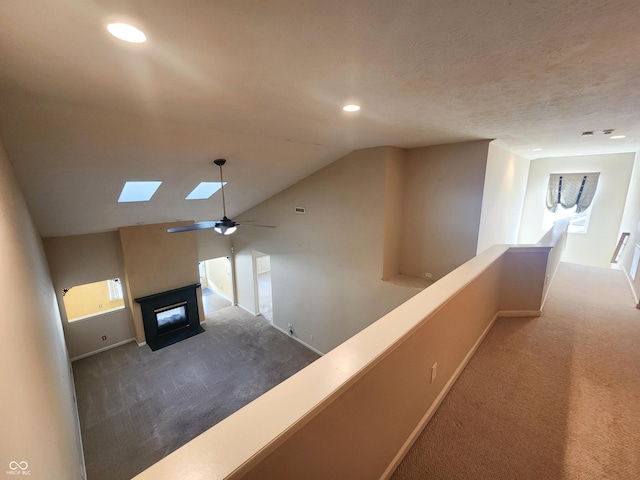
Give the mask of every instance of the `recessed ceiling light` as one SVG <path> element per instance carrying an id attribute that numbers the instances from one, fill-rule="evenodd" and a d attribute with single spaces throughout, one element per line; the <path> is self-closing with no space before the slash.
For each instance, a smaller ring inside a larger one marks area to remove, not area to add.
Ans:
<path id="1" fill-rule="evenodd" d="M 626 136 L 624 135 L 614 135 L 609 138 L 611 139 L 619 139 L 626 138 Z"/>
<path id="2" fill-rule="evenodd" d="M 347 112 L 356 112 L 360 110 L 360 105 L 350 104 L 348 105 L 343 106 L 343 110 Z"/>
<path id="3" fill-rule="evenodd" d="M 184 199 L 189 200 L 197 200 L 206 199 L 210 198 L 213 194 L 221 188 L 220 182 L 202 182 L 196 186 L 192 192 Z M 224 182 L 225 187 L 228 182 Z"/>
<path id="4" fill-rule="evenodd" d="M 542 151 L 542 148 L 538 148 L 540 147 L 536 148 L 533 148 L 532 151 L 535 152 Z"/>
<path id="5" fill-rule="evenodd" d="M 127 181 L 125 184 L 118 200 L 119 203 L 134 202 L 140 202 L 149 201 L 161 184 L 161 181 Z"/>
<path id="6" fill-rule="evenodd" d="M 594 132 L 592 131 L 586 131 L 582 133 L 583 138 L 584 137 L 593 136 L 594 134 Z"/>
<path id="7" fill-rule="evenodd" d="M 603 131 L 602 129 L 602 134 L 607 135 L 611 135 L 614 131 L 614 129 L 604 129 Z"/>
<path id="8" fill-rule="evenodd" d="M 135 27 L 131 25 L 123 23 L 111 23 L 107 25 L 107 30 L 115 37 L 121 40 L 131 43 L 142 43 L 146 41 L 146 35 L 142 31 Z"/>

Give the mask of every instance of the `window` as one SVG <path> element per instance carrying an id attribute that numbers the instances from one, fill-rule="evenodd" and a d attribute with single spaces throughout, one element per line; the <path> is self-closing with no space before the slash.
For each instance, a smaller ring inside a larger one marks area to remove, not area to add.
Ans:
<path id="1" fill-rule="evenodd" d="M 120 279 L 116 278 L 112 280 L 107 280 L 107 284 L 109 293 L 109 300 L 112 302 L 120 301 L 123 300 L 123 294 L 121 286 Z"/>
<path id="2" fill-rule="evenodd" d="M 568 232 L 573 233 L 581 233 L 585 234 L 587 233 L 591 209 L 576 214 L 576 206 L 568 209 L 559 206 L 555 212 L 551 212 L 545 208 L 543 219 L 542 230 L 546 231 L 550 229 L 556 221 L 566 218 L 570 218 Z"/>
<path id="3" fill-rule="evenodd" d="M 63 290 L 63 299 L 68 321 L 72 322 L 119 310 L 125 308 L 121 283 L 119 278 L 115 278 L 87 284 L 76 286 Z"/>
<path id="4" fill-rule="evenodd" d="M 543 219 L 542 230 L 549 230 L 555 222 L 561 219 L 570 218 L 568 231 L 572 233 L 587 233 L 588 225 L 591 211 L 590 207 L 594 198 L 599 178 L 599 173 L 573 173 L 569 174 L 551 174 L 549 180 L 546 199 L 546 207 Z"/>

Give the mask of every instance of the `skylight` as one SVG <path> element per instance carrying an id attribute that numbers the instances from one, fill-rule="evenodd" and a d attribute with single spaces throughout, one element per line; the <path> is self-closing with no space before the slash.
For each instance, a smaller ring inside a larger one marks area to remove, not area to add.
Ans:
<path id="1" fill-rule="evenodd" d="M 121 40 L 131 43 L 144 43 L 147 39 L 145 34 L 137 28 L 131 25 L 123 23 L 111 23 L 107 25 L 107 30 L 115 37 Z"/>
<path id="2" fill-rule="evenodd" d="M 221 188 L 220 182 L 202 182 L 196 186 L 192 192 L 184 199 L 189 200 L 197 200 L 206 199 L 210 198 L 213 194 Z M 228 184 L 224 181 L 224 185 Z"/>
<path id="3" fill-rule="evenodd" d="M 140 202 L 149 201 L 162 183 L 161 181 L 127 181 L 125 184 L 118 200 L 119 203 L 132 202 Z"/>

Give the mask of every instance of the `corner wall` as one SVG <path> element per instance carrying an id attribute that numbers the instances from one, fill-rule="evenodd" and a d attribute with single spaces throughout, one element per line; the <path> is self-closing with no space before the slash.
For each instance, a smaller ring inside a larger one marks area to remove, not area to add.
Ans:
<path id="1" fill-rule="evenodd" d="M 488 140 L 419 148 L 407 150 L 404 178 L 403 226 L 400 259 L 400 273 L 415 277 L 423 277 L 428 271 L 431 280 L 438 280 L 475 256 L 478 242 L 484 183 L 489 144 Z"/>
<path id="2" fill-rule="evenodd" d="M 174 222 L 157 224 L 123 227 L 119 229 L 124 261 L 128 305 L 131 312 L 137 341 L 141 343 L 145 341 L 145 336 L 141 310 L 135 299 L 145 296 L 199 283 L 198 252 L 195 232 L 168 233 L 167 228 L 189 225 L 194 222 Z M 197 296 L 200 321 L 204 321 L 202 300 L 200 292 Z"/>
<path id="3" fill-rule="evenodd" d="M 131 312 L 126 296 L 126 284 L 121 244 L 118 232 L 106 232 L 97 234 L 44 238 L 43 242 L 55 289 L 58 294 L 58 306 L 61 312 L 67 348 L 72 359 L 133 339 L 134 333 Z M 64 303 L 61 293 L 63 289 L 116 277 L 121 279 L 125 296 L 125 309 L 70 323 L 67 321 Z M 101 340 L 104 335 L 107 340 Z"/>
<path id="4" fill-rule="evenodd" d="M 81 479 L 85 477 L 79 426 L 72 375 L 54 290 L 40 238 L 35 229 L 12 167 L 0 143 L 0 255 L 2 259 L 0 267 L 0 301 L 3 306 L 3 314 L 0 318 L 3 333 L 0 337 L 0 383 L 3 393 L 0 398 L 0 469 L 8 471 L 10 462 L 26 462 L 31 479 Z"/>
<path id="5" fill-rule="evenodd" d="M 478 237 L 477 254 L 495 244 L 513 244 L 517 242 L 529 171 L 529 160 L 512 153 L 498 146 L 494 141 L 489 144 L 485 179 L 482 200 L 482 205 Z"/>
<path id="6" fill-rule="evenodd" d="M 299 182 L 247 212 L 237 219 L 248 218 L 262 224 L 276 225 L 275 229 L 241 227 L 233 237 L 236 261 L 238 304 L 253 312 L 256 293 L 254 289 L 252 251 L 259 251 L 271 255 L 271 271 L 274 325 L 286 332 L 292 323 L 296 338 L 322 352 L 327 352 L 367 326 L 419 291 L 381 281 L 383 263 L 385 170 L 391 149 L 380 147 L 353 152 Z M 306 207 L 306 214 L 293 213 L 296 206 Z"/>
<path id="7" fill-rule="evenodd" d="M 406 153 L 405 149 L 389 148 L 387 154 L 385 170 L 384 213 L 384 247 L 382 280 L 388 281 L 400 274 L 400 258 L 401 246 L 400 246 L 403 221 L 403 209 L 404 168 Z"/>

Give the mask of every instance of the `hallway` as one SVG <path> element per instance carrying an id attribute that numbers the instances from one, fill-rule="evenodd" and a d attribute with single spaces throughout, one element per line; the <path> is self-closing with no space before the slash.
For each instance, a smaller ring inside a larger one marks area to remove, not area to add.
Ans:
<path id="1" fill-rule="evenodd" d="M 640 478 L 640 316 L 623 271 L 561 263 L 541 316 L 536 318 L 504 318 L 497 321 L 427 426 L 393 475 L 394 480 L 416 479 L 533 480 L 569 480 L 588 479 L 629 480 Z"/>

